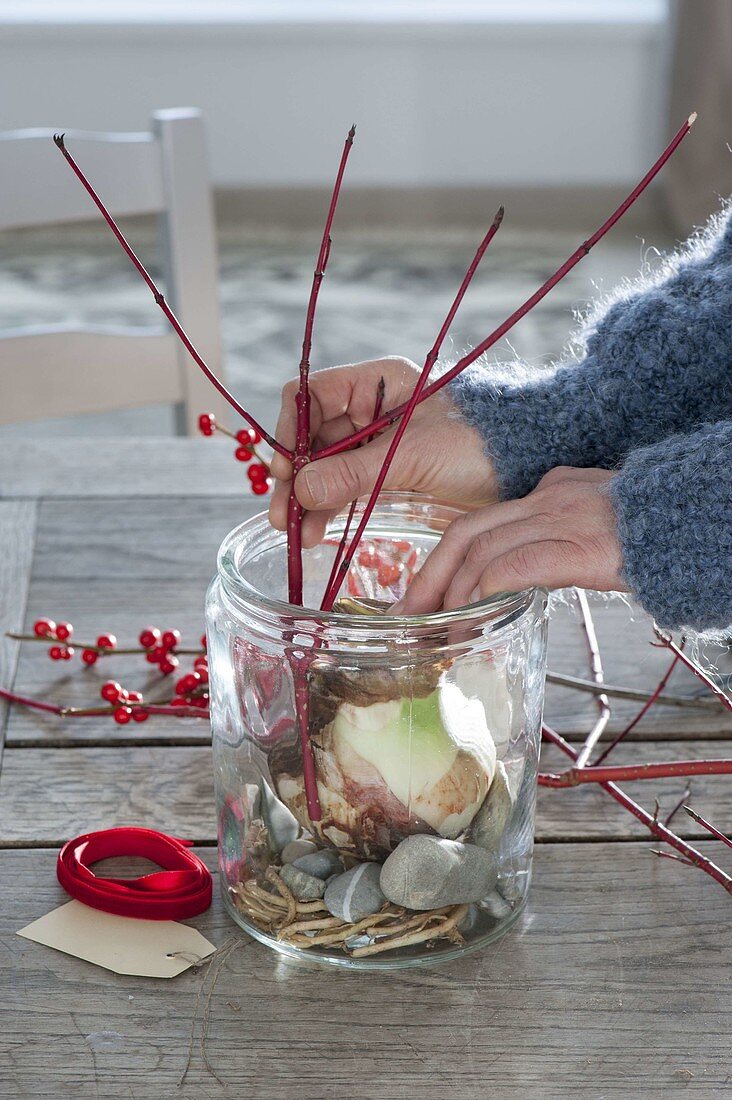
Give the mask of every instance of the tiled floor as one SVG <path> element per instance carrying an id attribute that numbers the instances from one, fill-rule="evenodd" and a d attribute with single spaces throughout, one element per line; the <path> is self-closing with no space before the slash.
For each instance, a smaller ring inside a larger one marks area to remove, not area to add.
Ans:
<path id="1" fill-rule="evenodd" d="M 346 231 L 337 234 L 320 304 L 312 365 L 318 367 L 397 353 L 420 360 L 428 349 L 475 247 L 476 239 L 463 230 L 426 232 Z M 237 396 L 266 423 L 274 423 L 281 384 L 295 373 L 317 241 L 313 234 L 258 233 L 231 226 L 220 234 L 222 322 L 229 384 Z M 0 330 L 35 323 L 76 320 L 100 323 L 151 323 L 155 314 L 154 304 L 103 227 L 91 225 L 43 231 L 20 231 L 0 237 Z M 457 318 L 446 357 L 474 344 L 523 301 L 583 238 L 584 225 L 572 237 L 563 232 L 538 233 L 504 227 L 496 239 Z M 638 238 L 618 233 L 607 239 L 529 316 L 495 350 L 497 358 L 508 359 L 514 354 L 537 364 L 560 355 L 575 324 L 574 315 L 599 293 L 608 293 L 621 278 L 636 276 L 643 263 L 654 263 L 655 251 Z M 166 435 L 173 431 L 172 411 L 166 407 L 0 428 L 0 438 L 31 434 Z M 152 269 L 157 267 L 155 234 L 148 223 L 130 225 L 131 237 Z M 3 385 L 13 385 L 3 370 Z"/>

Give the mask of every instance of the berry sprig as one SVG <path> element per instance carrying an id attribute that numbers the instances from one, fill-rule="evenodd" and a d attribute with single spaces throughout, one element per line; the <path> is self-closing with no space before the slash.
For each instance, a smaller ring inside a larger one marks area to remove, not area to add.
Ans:
<path id="1" fill-rule="evenodd" d="M 231 438 L 237 445 L 234 452 L 235 459 L 248 465 L 247 473 L 254 495 L 266 495 L 272 483 L 269 465 L 256 446 L 262 442 L 262 435 L 253 428 L 244 428 L 234 433 L 217 423 L 214 413 L 202 413 L 198 422 L 200 432 L 208 438 L 217 431 Z"/>
<path id="2" fill-rule="evenodd" d="M 164 675 L 172 674 L 178 669 L 181 655 L 199 656 L 205 653 L 206 643 L 205 635 L 201 636 L 199 648 L 181 648 L 181 632 L 176 629 L 162 631 L 153 625 L 143 629 L 139 636 L 139 647 L 120 647 L 116 635 L 110 632 L 104 632 L 98 636 L 95 643 L 76 643 L 81 649 L 81 658 L 86 666 L 94 665 L 101 656 L 145 654 L 147 661 L 152 664 L 157 664 Z M 53 619 L 44 617 L 33 622 L 33 634 L 7 632 L 6 636 L 18 641 L 29 642 L 56 643 L 49 647 L 48 654 L 51 660 L 71 660 L 77 650 L 69 644 L 74 632 L 73 624 L 66 621 L 56 623 Z"/>
<path id="3" fill-rule="evenodd" d="M 131 720 L 139 723 L 146 721 L 151 713 L 166 713 L 172 710 L 179 712 L 184 708 L 188 717 L 191 707 L 208 715 L 209 705 L 208 674 L 208 662 L 204 653 L 195 658 L 193 670 L 184 674 L 175 685 L 175 695 L 168 700 L 161 700 L 154 704 L 147 703 L 142 692 L 125 688 L 118 681 L 110 680 L 104 683 L 100 690 L 101 699 L 113 706 L 111 712 L 115 722 L 120 725 L 127 725 Z"/>

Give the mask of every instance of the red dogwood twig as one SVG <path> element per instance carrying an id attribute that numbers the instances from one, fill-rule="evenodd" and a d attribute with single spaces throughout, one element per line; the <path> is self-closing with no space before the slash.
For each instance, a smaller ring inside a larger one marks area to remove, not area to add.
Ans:
<path id="1" fill-rule="evenodd" d="M 704 856 L 695 848 L 687 842 L 682 840 L 665 825 L 658 820 L 657 814 L 651 815 L 624 792 L 612 781 L 606 781 L 599 784 L 606 792 L 645 825 L 654 837 L 665 842 L 679 852 L 685 861 L 702 870 L 722 886 L 727 892 L 732 893 L 732 877 Z M 543 730 L 544 738 L 555 745 L 568 756 L 576 761 L 578 754 L 561 736 L 545 724 Z M 545 775 L 539 774 L 539 785 L 545 786 Z"/>
<path id="2" fill-rule="evenodd" d="M 330 590 L 338 573 L 341 562 L 346 549 L 348 537 L 358 501 L 358 497 L 352 501 L 345 523 L 343 531 L 336 552 L 325 590 L 326 595 Z M 385 392 L 385 379 L 381 376 L 378 386 L 373 419 L 377 419 L 380 414 Z M 370 436 L 369 441 L 375 437 Z M 323 610 L 323 602 L 320 609 Z"/>
<path id="3" fill-rule="evenodd" d="M 307 310 L 299 373 L 299 388 L 296 397 L 296 440 L 292 479 L 288 503 L 287 524 L 288 554 L 288 597 L 290 603 L 301 605 L 303 601 L 302 536 L 303 511 L 295 492 L 295 479 L 298 473 L 309 461 L 311 443 L 310 438 L 310 402 L 309 377 L 313 330 L 319 293 L 329 258 L 331 246 L 331 230 L 346 166 L 355 135 L 355 126 L 352 126 L 346 138 L 332 194 L 316 264 Z"/>
<path id="4" fill-rule="evenodd" d="M 273 449 L 289 460 L 293 455 L 265 430 L 248 411 L 243 408 L 209 367 L 200 355 L 149 273 L 138 257 L 94 188 L 69 151 L 64 140 L 64 134 L 56 134 L 53 140 L 99 210 L 114 235 L 137 271 L 152 293 L 155 301 L 166 317 L 181 341 L 193 359 L 212 384 L 236 412 L 253 428 L 262 436 Z"/>
<path id="5" fill-rule="evenodd" d="M 385 481 L 397 449 L 428 380 L 431 371 L 438 358 L 442 345 L 459 307 L 481 261 L 503 220 L 504 210 L 502 205 L 497 212 L 489 229 L 481 242 L 465 275 L 433 345 L 427 355 L 423 369 L 393 437 L 356 531 L 342 560 L 334 580 L 326 592 L 322 605 L 322 610 L 329 611 L 332 607 L 343 580 L 347 573 L 356 550 L 371 517 L 376 501 Z"/>
<path id="6" fill-rule="evenodd" d="M 474 362 L 507 333 L 549 293 L 617 222 L 650 184 L 691 129 L 696 118 L 695 112 L 684 123 L 658 159 L 629 195 L 594 234 L 582 243 L 549 279 L 484 340 L 433 383 L 424 387 L 417 402 L 423 401 L 440 390 Z M 374 421 L 341 440 L 323 448 L 315 454 L 317 458 L 325 458 L 353 447 L 375 431 L 380 431 L 394 423 L 399 417 L 405 414 L 410 402 L 405 402 Z"/>

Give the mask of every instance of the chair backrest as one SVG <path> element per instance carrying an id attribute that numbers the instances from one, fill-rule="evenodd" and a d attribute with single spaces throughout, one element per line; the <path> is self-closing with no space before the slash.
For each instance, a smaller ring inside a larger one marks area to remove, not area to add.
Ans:
<path id="1" fill-rule="evenodd" d="M 66 141 L 114 216 L 159 213 L 164 249 L 166 296 L 198 350 L 220 377 L 222 361 L 218 297 L 218 260 L 202 118 L 199 110 L 185 108 L 155 111 L 150 133 L 101 133 L 66 130 Z M 166 324 L 159 322 L 151 296 L 151 326 L 140 329 L 83 325 L 37 326 L 0 332 L 0 423 L 5 423 L 171 402 L 178 406 L 180 429 L 193 433 L 199 412 L 211 410 L 226 421 L 226 407 Z M 0 133 L 0 179 L 2 183 L 0 229 L 94 219 L 101 216 L 52 143 L 53 129 L 31 129 Z"/>

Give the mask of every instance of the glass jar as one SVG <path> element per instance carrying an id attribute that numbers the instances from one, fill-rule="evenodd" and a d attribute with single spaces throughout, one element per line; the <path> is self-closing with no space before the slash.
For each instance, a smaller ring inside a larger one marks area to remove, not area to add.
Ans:
<path id="1" fill-rule="evenodd" d="M 387 492 L 380 497 L 342 589 L 347 593 L 331 613 L 318 612 L 346 516 L 333 520 L 321 545 L 303 554 L 305 609 L 286 603 L 286 540 L 262 514 L 236 528 L 223 542 L 207 600 L 207 629 L 221 884 L 232 918 L 251 935 L 289 956 L 361 968 L 389 968 L 453 957 L 488 943 L 510 928 L 524 905 L 529 887 L 546 649 L 546 595 L 541 589 L 500 595 L 455 611 L 408 617 L 389 616 L 388 610 L 461 509 L 446 502 Z"/>

